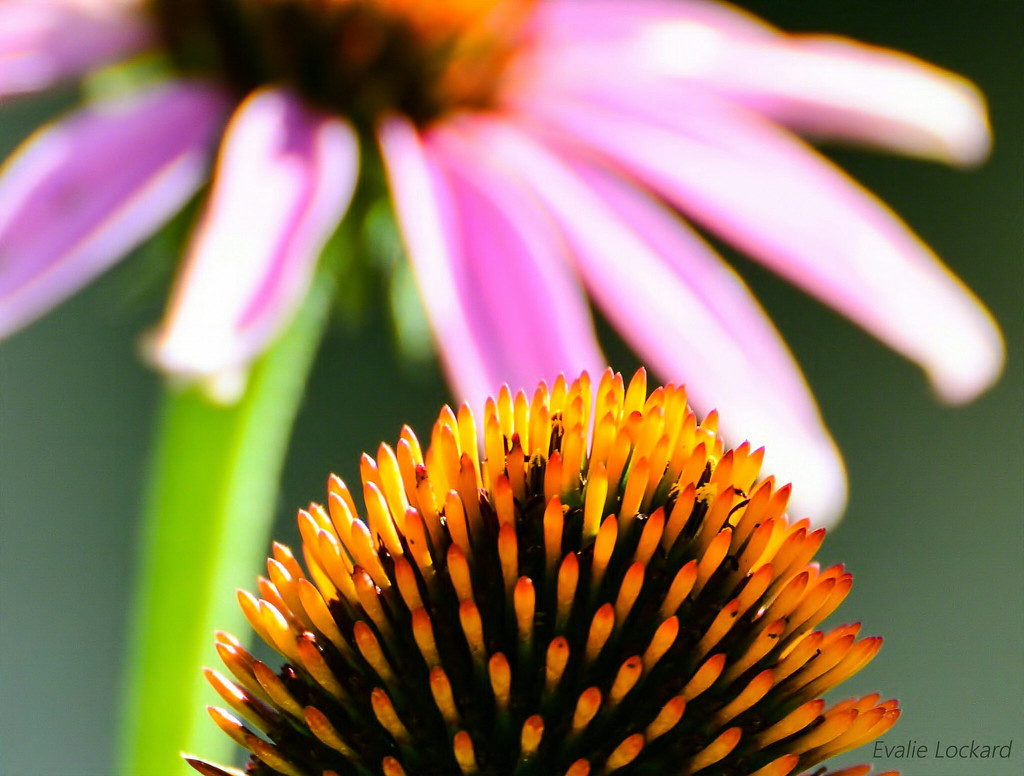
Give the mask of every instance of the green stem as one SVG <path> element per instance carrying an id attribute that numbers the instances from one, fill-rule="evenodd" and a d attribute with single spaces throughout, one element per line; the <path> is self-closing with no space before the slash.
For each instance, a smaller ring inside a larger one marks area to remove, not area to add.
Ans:
<path id="1" fill-rule="evenodd" d="M 235 588 L 252 586 L 268 547 L 280 476 L 295 416 L 325 327 L 333 285 L 325 273 L 319 277 L 287 333 L 254 365 L 245 394 L 234 407 L 213 405 L 198 389 L 166 392 L 158 430 L 140 548 L 141 555 L 120 727 L 120 772 L 128 776 L 193 773 L 179 758 L 182 750 L 212 760 L 231 761 L 235 746 L 205 714 L 206 703 L 224 705 L 203 680 L 200 666 L 220 664 L 213 645 L 214 630 L 244 633 L 246 624 L 235 599 Z"/>

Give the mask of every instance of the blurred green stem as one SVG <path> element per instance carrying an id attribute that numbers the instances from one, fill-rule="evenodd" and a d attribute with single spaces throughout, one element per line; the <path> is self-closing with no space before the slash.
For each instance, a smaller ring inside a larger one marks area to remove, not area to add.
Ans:
<path id="1" fill-rule="evenodd" d="M 207 717 L 205 704 L 224 705 L 204 681 L 199 667 L 219 665 L 213 644 L 215 629 L 244 634 L 246 625 L 233 593 L 237 587 L 251 587 L 267 552 L 281 472 L 293 424 L 325 325 L 333 288 L 332 279 L 322 272 L 286 334 L 254 365 L 245 393 L 235 406 L 213 405 L 199 389 L 166 390 L 156 439 L 142 533 L 128 667 L 124 682 L 120 736 L 120 772 L 126 776 L 158 776 L 193 773 L 179 758 L 182 750 L 212 760 L 231 761 L 237 748 Z"/>

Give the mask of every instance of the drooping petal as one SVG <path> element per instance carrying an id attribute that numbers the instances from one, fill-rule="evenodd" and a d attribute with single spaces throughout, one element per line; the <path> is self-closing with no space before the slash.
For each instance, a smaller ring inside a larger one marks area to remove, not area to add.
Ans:
<path id="1" fill-rule="evenodd" d="M 0 4 L 0 96 L 43 90 L 61 80 L 78 76 L 93 67 L 122 59 L 147 47 L 153 40 L 153 33 L 138 10 L 125 3 L 108 0 L 102 3 L 79 0 L 6 0 Z"/>
<path id="2" fill-rule="evenodd" d="M 700 58 L 704 36 L 746 39 L 777 37 L 780 32 L 756 17 L 734 6 L 721 3 L 678 0 L 548 0 L 535 8 L 531 30 L 531 43 L 513 63 L 502 82 L 503 101 L 515 105 L 520 94 L 531 96 L 621 89 L 625 91 L 653 83 L 665 83 L 670 78 L 657 67 L 650 54 L 641 50 L 638 41 L 667 26 L 691 30 L 690 51 Z"/>
<path id="3" fill-rule="evenodd" d="M 151 357 L 167 371 L 188 376 L 208 376 L 246 366 L 283 329 L 308 290 L 320 251 L 348 208 L 357 177 L 358 143 L 354 130 L 345 122 L 307 109 L 295 95 L 282 89 L 267 89 L 253 94 L 238 108 L 227 129 L 219 157 L 213 191 L 192 240 L 165 319 L 151 345 Z"/>
<path id="4" fill-rule="evenodd" d="M 660 375 L 687 383 L 689 393 L 705 411 L 717 406 L 730 424 L 725 432 L 742 431 L 755 445 L 766 444 L 772 472 L 795 483 L 803 500 L 795 505 L 824 523 L 836 520 L 846 500 L 845 474 L 838 454 L 797 372 L 779 379 L 792 365 L 781 343 L 774 341 L 770 325 L 762 321 L 747 340 L 737 322 L 725 320 L 731 311 L 757 317 L 757 307 L 741 310 L 735 285 L 718 308 L 688 283 L 704 273 L 712 287 L 724 285 L 724 278 L 706 273 L 708 262 L 716 261 L 705 246 L 668 225 L 665 213 L 627 187 L 594 184 L 573 171 L 572 167 L 522 132 L 495 122 L 478 121 L 471 128 L 481 142 L 526 180 L 557 221 L 573 249 L 579 271 L 596 302 L 626 340 Z M 661 253 L 662 249 L 676 251 L 674 258 Z M 690 263 L 689 278 L 680 265 Z M 648 241 L 648 227 L 658 232 Z"/>
<path id="5" fill-rule="evenodd" d="M 0 174 L 0 337 L 9 334 L 63 300 L 153 233 L 195 193 L 207 175 L 209 149 L 223 122 L 228 104 L 220 92 L 208 85 L 184 82 L 164 85 L 123 99 L 94 104 L 35 134 L 8 160 Z"/>
<path id="6" fill-rule="evenodd" d="M 604 366 L 595 338 L 585 297 L 566 266 L 565 245 L 544 214 L 517 186 L 470 152 L 460 154 L 437 135 L 425 144 L 417 139 L 412 128 L 394 119 L 382 127 L 381 138 L 401 227 L 447 374 L 459 395 L 477 407 L 503 382 L 514 388 L 586 369 L 597 375 Z"/>
<path id="7" fill-rule="evenodd" d="M 752 36 L 776 34 L 777 30 L 766 22 L 736 6 L 724 3 L 687 0 L 547 0 L 537 5 L 533 19 L 533 37 L 540 46 L 555 48 L 582 43 L 617 43 L 655 23 L 684 21 L 721 30 L 735 35 Z"/>
<path id="8" fill-rule="evenodd" d="M 625 56 L 663 76 L 696 85 L 737 101 L 800 132 L 861 142 L 905 153 L 957 164 L 974 164 L 987 157 L 991 140 L 983 95 L 969 81 L 911 56 L 833 36 L 783 36 L 740 38 L 686 23 L 654 23 L 636 37 Z M 700 46 L 693 45 L 698 34 Z"/>
<path id="9" fill-rule="evenodd" d="M 1001 372 L 1005 351 L 996 323 L 969 290 L 960 283 L 920 239 L 882 203 L 805 144 L 747 112 L 706 95 L 681 92 L 658 101 L 640 89 L 635 95 L 617 94 L 577 102 L 538 99 L 529 108 L 563 135 L 594 149 L 623 170 L 650 185 L 695 220 L 724 237 L 784 277 L 838 309 L 895 350 L 921 364 L 941 398 L 954 403 L 968 401 L 992 384 Z"/>
<path id="10" fill-rule="evenodd" d="M 972 164 L 986 158 L 991 141 L 983 96 L 968 80 L 905 54 L 835 36 L 787 34 L 741 11 L 723 5 L 659 0 L 636 0 L 627 7 L 619 0 L 601 0 L 591 3 L 557 0 L 538 9 L 537 43 L 520 69 L 526 76 L 512 88 L 531 90 L 633 91 L 640 84 L 658 83 L 667 88 L 680 84 L 731 99 L 804 133 L 854 141 L 956 164 Z"/>
<path id="11" fill-rule="evenodd" d="M 764 381 L 768 381 L 791 409 L 802 414 L 810 424 L 821 424 L 821 419 L 813 398 L 796 362 L 769 318 L 739 275 L 690 228 L 663 205 L 624 180 L 597 167 L 575 163 L 573 171 L 633 233 L 641 238 L 683 285 L 697 297 L 701 314 L 714 319 L 705 326 L 707 330 L 728 338 L 727 348 L 742 350 L 752 372 L 756 371 Z"/>

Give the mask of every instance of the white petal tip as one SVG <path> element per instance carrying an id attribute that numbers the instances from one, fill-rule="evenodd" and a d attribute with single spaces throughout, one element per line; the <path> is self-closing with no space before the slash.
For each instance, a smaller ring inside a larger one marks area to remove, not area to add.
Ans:
<path id="1" fill-rule="evenodd" d="M 227 370 L 203 379 L 200 383 L 201 390 L 210 401 L 218 405 L 227 407 L 238 403 L 243 396 L 248 385 L 249 375 L 249 370 L 244 368 Z"/>
<path id="2" fill-rule="evenodd" d="M 809 443 L 806 437 L 799 439 L 794 437 L 791 449 L 781 449 L 779 444 L 767 445 L 763 472 L 775 475 L 777 484 L 792 482 L 793 488 L 788 513 L 795 519 L 809 518 L 815 528 L 833 528 L 844 514 L 848 498 L 848 484 L 846 471 L 838 451 L 830 439 L 820 440 L 820 443 Z"/>
<path id="3" fill-rule="evenodd" d="M 992 146 L 992 134 L 985 99 L 981 92 L 969 82 L 963 82 L 960 91 L 960 100 L 952 103 L 944 115 L 945 135 L 947 143 L 948 162 L 965 167 L 979 165 L 989 156 Z"/>
<path id="4" fill-rule="evenodd" d="M 140 358 L 151 367 L 170 377 L 189 381 L 213 379 L 216 375 L 237 369 L 244 360 L 239 354 L 228 354 L 225 348 L 214 345 L 211 340 L 196 336 L 187 336 L 172 326 L 162 325 L 156 329 L 145 333 L 139 338 L 138 349 Z"/>
<path id="5" fill-rule="evenodd" d="M 232 406 L 242 398 L 248 385 L 250 370 L 248 366 L 225 366 L 221 358 L 215 363 L 202 363 L 196 360 L 197 349 L 193 347 L 183 348 L 160 331 L 145 333 L 140 339 L 138 349 L 142 360 L 164 375 L 172 386 L 182 390 L 198 385 L 203 394 L 214 404 L 222 406 Z"/>
<path id="6" fill-rule="evenodd" d="M 962 405 L 970 403 L 992 387 L 1001 377 L 1005 363 L 1005 346 L 998 330 L 993 328 L 983 344 L 972 347 L 966 347 L 957 351 L 955 363 L 944 368 L 930 370 L 928 375 L 931 386 L 938 399 L 949 405 Z"/>

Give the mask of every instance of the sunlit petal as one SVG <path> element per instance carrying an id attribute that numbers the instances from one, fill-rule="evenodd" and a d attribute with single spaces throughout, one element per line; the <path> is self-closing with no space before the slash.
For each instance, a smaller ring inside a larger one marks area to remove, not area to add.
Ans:
<path id="1" fill-rule="evenodd" d="M 485 396 L 493 389 L 486 365 L 485 354 L 481 352 L 471 327 L 471 317 L 460 294 L 453 264 L 459 247 L 456 238 L 456 215 L 449 185 L 437 164 L 426 154 L 415 128 L 403 118 L 393 117 L 381 124 L 378 135 L 388 176 L 396 214 L 446 374 L 458 394 L 464 396 Z"/>
<path id="2" fill-rule="evenodd" d="M 512 88 L 532 91 L 577 90 L 630 91 L 644 84 L 658 83 L 669 90 L 678 85 L 704 90 L 740 103 L 801 132 L 859 142 L 957 164 L 975 164 L 987 156 L 991 142 L 984 100 L 977 88 L 962 77 L 902 53 L 835 36 L 786 34 L 739 10 L 724 5 L 654 0 L 638 0 L 628 14 L 619 0 L 603 0 L 585 4 L 555 0 L 538 10 L 538 44 L 524 59 L 520 72 L 526 76 Z"/>
<path id="3" fill-rule="evenodd" d="M 640 67 L 648 66 L 660 75 L 697 85 L 736 101 L 797 130 L 822 137 L 836 137 L 957 164 L 977 163 L 987 156 L 991 142 L 984 100 L 979 91 L 965 79 L 907 55 L 832 36 L 783 36 L 740 38 L 686 23 L 653 24 L 638 34 L 622 55 Z"/>
<path id="4" fill-rule="evenodd" d="M 238 109 L 227 130 L 218 163 L 214 189 L 188 251 L 186 265 L 177 284 L 166 320 L 152 344 L 152 357 L 166 370 L 187 375 L 210 375 L 245 365 L 279 333 L 307 292 L 320 251 L 346 211 L 355 186 L 358 164 L 358 147 L 355 133 L 346 122 L 307 109 L 291 92 L 268 90 L 255 93 Z"/>
<path id="5" fill-rule="evenodd" d="M 763 36 L 776 34 L 777 30 L 762 20 L 736 6 L 723 3 L 684 0 L 548 0 L 537 5 L 534 18 L 534 26 L 539 46 L 554 48 L 581 43 L 617 43 L 655 24 L 670 22 L 685 22 L 712 28 L 737 36 Z"/>
<path id="6" fill-rule="evenodd" d="M 194 194 L 207 175 L 209 150 L 226 115 L 226 103 L 220 92 L 200 83 L 174 83 L 114 101 L 94 104 L 35 134 L 9 159 L 0 175 L 0 337 L 36 318 L 96 276 L 156 230 Z"/>
<path id="7" fill-rule="evenodd" d="M 568 263 L 567 247 L 543 209 L 509 177 L 497 172 L 485 152 L 441 143 L 433 145 L 446 169 L 458 215 L 460 252 L 459 287 L 488 361 L 493 384 L 528 385 L 543 379 L 550 383 L 559 373 L 574 373 L 586 370 L 596 375 L 606 366 L 596 342 L 586 298 Z"/>
<path id="8" fill-rule="evenodd" d="M 773 325 L 744 282 L 697 234 L 663 205 L 623 179 L 592 165 L 576 164 L 572 169 L 584 184 L 595 192 L 615 216 L 657 254 L 666 268 L 697 297 L 700 315 L 707 316 L 706 328 L 727 339 L 723 346 L 730 349 L 741 348 L 753 371 L 757 370 L 794 412 L 802 412 L 812 424 L 820 423 L 819 413 L 796 362 Z"/>
<path id="9" fill-rule="evenodd" d="M 429 170 L 430 188 L 423 196 L 440 204 L 433 209 L 434 226 L 427 227 L 417 222 L 430 211 L 421 200 L 413 209 L 403 207 L 402 187 L 408 184 L 409 167 L 397 150 L 395 123 L 382 133 L 402 225 L 417 278 L 448 371 L 462 398 L 478 403 L 504 381 L 516 387 L 545 379 L 550 383 L 561 371 L 586 369 L 597 375 L 605 365 L 596 343 L 585 298 L 566 265 L 565 246 L 545 214 L 513 182 L 497 174 L 477 149 L 452 147 L 439 133 L 428 146 L 416 144 L 425 169 Z M 430 253 L 429 233 L 443 246 L 443 262 Z M 461 376 L 470 358 L 470 380 Z"/>

